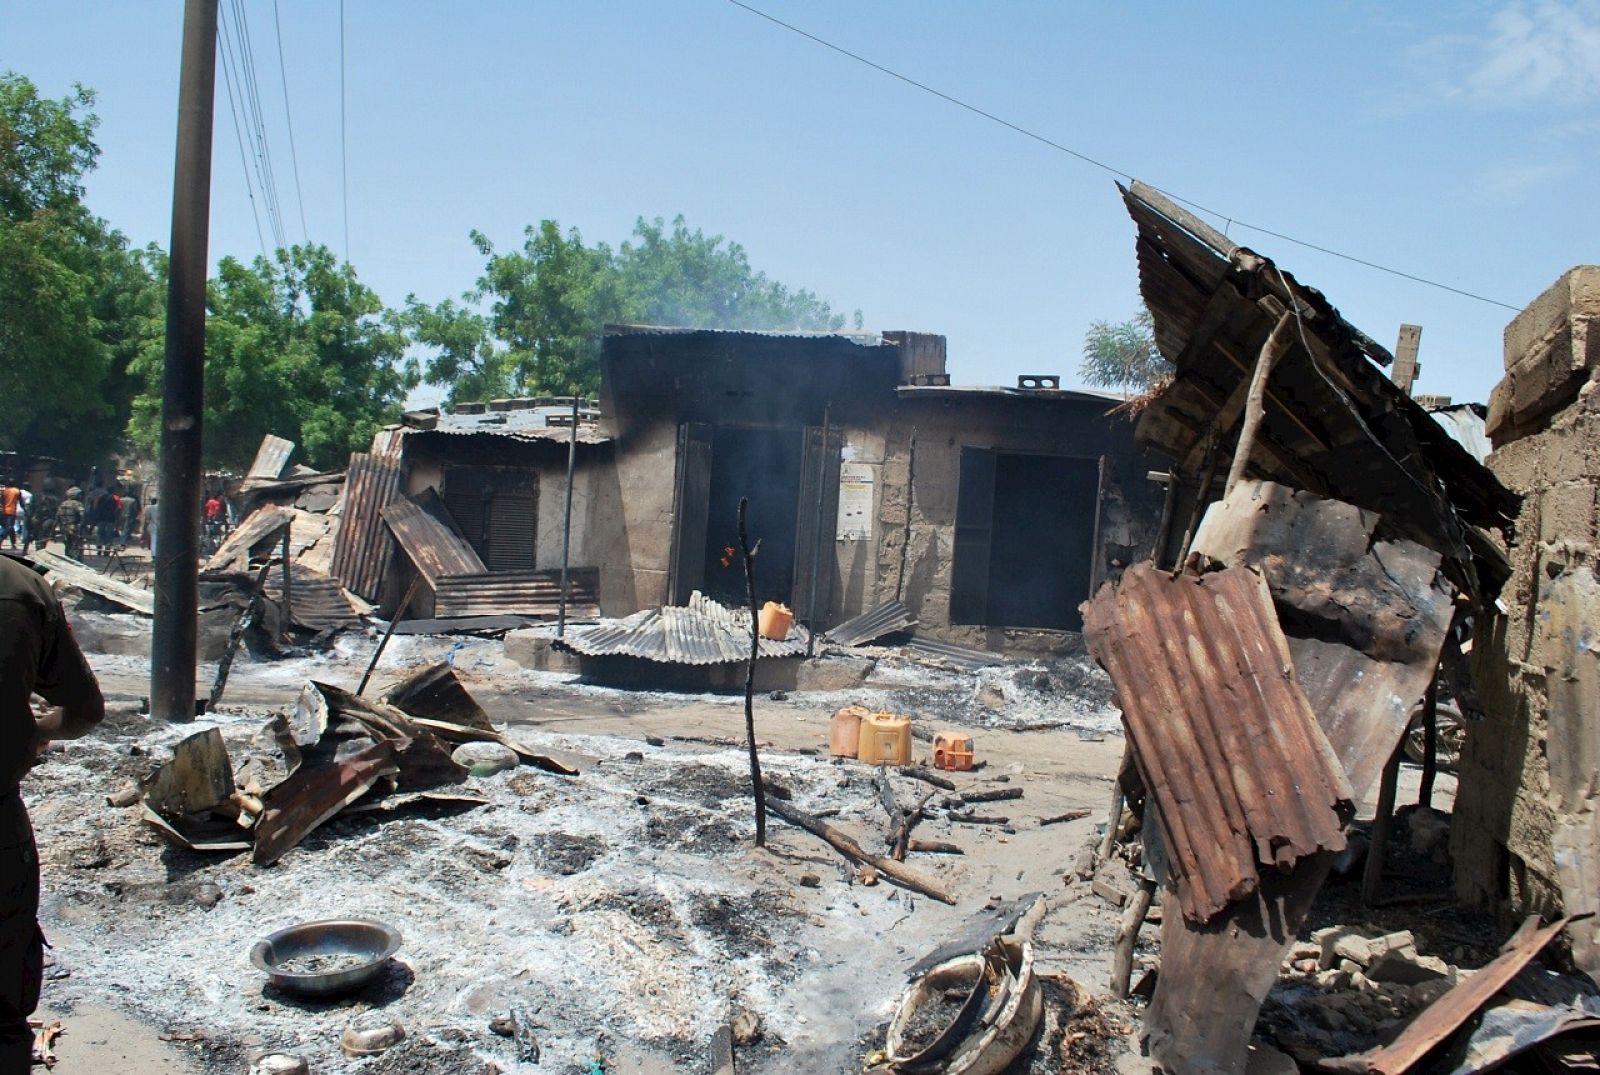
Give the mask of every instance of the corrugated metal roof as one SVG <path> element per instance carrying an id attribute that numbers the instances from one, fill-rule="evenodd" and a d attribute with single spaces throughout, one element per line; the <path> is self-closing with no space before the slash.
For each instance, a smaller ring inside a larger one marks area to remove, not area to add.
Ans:
<path id="1" fill-rule="evenodd" d="M 498 615 L 516 615 L 537 618 L 555 618 L 560 611 L 560 570 L 499 572 L 441 577 L 435 583 L 434 616 L 441 618 Z M 591 619 L 598 616 L 598 596 L 599 570 L 595 568 L 570 569 L 567 614 L 570 619 Z"/>
<path id="2" fill-rule="evenodd" d="M 489 410 L 479 413 L 460 413 L 440 414 L 432 428 L 407 431 L 406 437 L 425 437 L 436 434 L 456 436 L 474 434 L 505 436 L 526 441 L 557 441 L 566 444 L 571 438 L 571 407 L 550 406 L 503 410 Z M 613 438 L 602 433 L 592 421 L 579 421 L 577 440 L 581 444 L 608 443 Z M 553 425 L 551 419 L 561 420 Z"/>
<path id="3" fill-rule="evenodd" d="M 1101 403 L 1114 406 L 1126 402 L 1126 398 L 1119 394 L 1083 389 L 1027 389 L 1005 386 L 975 385 L 899 385 L 895 390 L 900 399 L 930 400 L 979 396 L 1025 400 L 1042 400 Z"/>
<path id="4" fill-rule="evenodd" d="M 48 579 L 88 592 L 143 614 L 153 616 L 155 600 L 153 591 L 141 589 L 99 572 L 80 562 L 44 549 L 36 549 L 25 558 L 49 570 Z"/>
<path id="5" fill-rule="evenodd" d="M 314 631 L 336 629 L 360 623 L 360 617 L 347 599 L 338 583 L 333 578 L 296 562 L 291 567 L 289 606 L 291 622 Z M 283 601 L 282 566 L 275 566 L 267 574 L 263 588 L 268 597 L 281 605 Z"/>
<path id="6" fill-rule="evenodd" d="M 1122 193 L 1139 233 L 1136 247 L 1142 295 L 1153 316 L 1157 346 L 1177 367 L 1176 378 L 1141 411 L 1136 428 L 1141 442 L 1161 449 L 1188 478 L 1200 473 L 1210 445 L 1219 440 L 1226 460 L 1259 349 L 1284 308 L 1300 311 L 1296 331 L 1268 380 L 1265 411 L 1251 459 L 1251 473 L 1384 513 L 1394 529 L 1454 559 L 1470 577 L 1473 555 L 1465 524 L 1505 530 L 1517 517 L 1521 501 L 1381 371 L 1390 354 L 1342 317 L 1320 292 L 1301 284 L 1267 258 L 1234 244 L 1142 183 Z"/>
<path id="7" fill-rule="evenodd" d="M 1320 850 L 1339 851 L 1346 845 L 1337 805 L 1352 798 L 1347 780 L 1294 675 L 1289 650 L 1264 579 L 1250 568 L 1234 567 L 1203 575 L 1171 575 L 1146 562 L 1129 568 L 1118 585 L 1104 587 L 1087 608 L 1084 631 L 1087 645 L 1112 679 L 1139 771 L 1158 808 L 1164 845 L 1185 919 L 1200 924 L 1258 888 L 1260 865 L 1283 869 Z"/>
<path id="8" fill-rule="evenodd" d="M 268 433 L 263 438 L 257 454 L 246 475 L 246 479 L 276 479 L 281 475 L 295 447 L 295 442 Z"/>
<path id="9" fill-rule="evenodd" d="M 292 509 L 270 506 L 255 510 L 233 530 L 203 566 L 206 572 L 247 571 L 250 550 L 289 524 L 293 517 Z"/>
<path id="10" fill-rule="evenodd" d="M 843 646 L 858 646 L 872 641 L 884 635 L 916 625 L 917 621 L 902 600 L 892 600 L 832 628 L 824 636 L 827 641 Z"/>
<path id="11" fill-rule="evenodd" d="M 1447 433 L 1480 462 L 1485 462 L 1491 448 L 1486 432 L 1486 411 L 1477 405 L 1464 404 L 1430 410 L 1429 414 Z"/>
<path id="12" fill-rule="evenodd" d="M 872 331 L 802 330 L 714 329 L 688 327 L 623 324 L 607 324 L 602 327 L 602 336 L 675 336 L 700 335 L 721 338 L 800 339 L 839 339 L 865 347 L 878 347 L 889 343 L 881 333 Z"/>
<path id="13" fill-rule="evenodd" d="M 692 665 L 708 665 L 748 661 L 751 647 L 750 613 L 745 610 L 732 610 L 695 591 L 686 605 L 644 610 L 629 617 L 570 632 L 555 645 L 589 656 L 629 656 L 665 663 Z M 784 641 L 760 638 L 758 654 L 762 657 L 804 656 L 808 638 L 803 627 L 795 623 Z"/>
<path id="14" fill-rule="evenodd" d="M 431 489 L 411 500 L 399 500 L 383 509 L 382 516 L 403 551 L 432 587 L 436 587 L 440 578 L 455 575 L 479 575 L 487 573 L 487 568 L 471 546 L 454 527 L 441 501 Z"/>
<path id="15" fill-rule="evenodd" d="M 401 498 L 402 471 L 399 456 L 356 453 L 351 456 L 346 480 L 344 505 L 331 565 L 331 574 L 349 590 L 370 601 L 377 601 L 391 553 L 392 541 L 382 519 L 382 509 Z"/>
<path id="16" fill-rule="evenodd" d="M 971 671 L 1008 663 L 1007 658 L 1000 654 L 959 645 L 919 635 L 912 638 L 905 648 L 911 653 L 921 658 L 937 660 L 962 670 Z"/>

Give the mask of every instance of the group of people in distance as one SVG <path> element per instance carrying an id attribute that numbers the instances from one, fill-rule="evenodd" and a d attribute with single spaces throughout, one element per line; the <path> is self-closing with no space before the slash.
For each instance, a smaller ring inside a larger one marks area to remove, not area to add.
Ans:
<path id="1" fill-rule="evenodd" d="M 154 536 L 154 511 L 143 507 L 134 491 L 114 482 L 108 487 L 97 485 L 86 496 L 77 484 L 68 488 L 60 499 L 47 489 L 36 494 L 9 477 L 0 488 L 0 547 L 24 553 L 32 546 L 43 548 L 49 540 L 61 540 L 68 555 L 79 559 L 86 548 L 103 556 L 128 547 L 138 536 L 151 544 Z"/>

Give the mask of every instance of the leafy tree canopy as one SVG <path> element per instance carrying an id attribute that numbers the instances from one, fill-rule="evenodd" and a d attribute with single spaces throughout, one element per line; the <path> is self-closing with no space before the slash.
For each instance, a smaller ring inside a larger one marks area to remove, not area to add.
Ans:
<path id="1" fill-rule="evenodd" d="M 96 165 L 94 93 L 80 86 L 62 100 L 43 99 L 30 79 L 0 71 L 0 398 L 7 401 L 7 420 L 0 424 L 0 447 L 81 460 L 103 454 L 116 445 L 131 402 L 128 362 L 160 327 L 160 297 L 147 254 L 128 250 L 125 238 L 84 207 L 82 177 Z"/>
<path id="2" fill-rule="evenodd" d="M 1094 321 L 1086 334 L 1079 374 L 1088 385 L 1128 391 L 1142 392 L 1170 379 L 1174 372 L 1171 364 L 1159 351 L 1154 343 L 1153 323 L 1149 310 L 1141 310 L 1133 319 L 1118 323 Z"/>
<path id="3" fill-rule="evenodd" d="M 209 465 L 242 469 L 251 460 L 263 435 L 270 432 L 296 441 L 308 465 L 329 469 L 343 463 L 350 451 L 364 448 L 380 425 L 395 418 L 406 393 L 418 383 L 415 365 L 404 358 L 408 342 L 400 319 L 323 245 L 280 249 L 272 261 L 258 257 L 249 265 L 224 257 L 207 289 L 205 452 Z M 129 438 L 152 455 L 158 446 L 163 352 L 159 341 L 141 352 L 135 364 L 146 390 L 135 400 Z"/>
<path id="4" fill-rule="evenodd" d="M 499 252 L 485 235 L 474 231 L 472 241 L 487 263 L 475 290 L 466 293 L 461 304 L 448 300 L 430 307 L 409 296 L 404 318 L 413 340 L 431 353 L 424 373 L 428 383 L 449 386 L 452 400 L 480 399 L 509 394 L 595 392 L 599 386 L 599 332 L 606 322 L 633 322 L 705 328 L 838 330 L 847 319 L 809 290 L 792 290 L 754 269 L 741 245 L 691 230 L 681 215 L 668 226 L 661 218 L 637 220 L 632 239 L 614 251 L 605 243 L 587 245 L 576 228 L 563 232 L 552 219 L 526 229 L 521 249 Z M 487 303 L 487 314 L 475 312 Z"/>

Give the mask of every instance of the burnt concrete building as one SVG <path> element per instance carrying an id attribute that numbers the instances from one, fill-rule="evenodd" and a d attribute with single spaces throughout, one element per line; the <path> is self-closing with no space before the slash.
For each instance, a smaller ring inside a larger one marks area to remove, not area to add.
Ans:
<path id="1" fill-rule="evenodd" d="M 617 516 L 611 523 L 592 513 L 587 546 L 600 569 L 599 604 L 607 616 L 687 601 L 695 590 L 735 606 L 746 601 L 736 526 L 739 499 L 749 498 L 749 534 L 760 541 L 756 598 L 787 603 L 801 620 L 824 629 L 895 599 L 904 601 L 925 636 L 997 650 L 1047 649 L 1075 643 L 1081 620 L 1078 606 L 1099 582 L 1150 549 L 1162 495 L 1114 397 L 1058 389 L 1054 378 L 1020 378 L 1018 388 L 950 386 L 943 337 L 919 333 L 847 334 L 768 333 L 609 326 L 602 344 L 602 434 L 611 438 Z"/>

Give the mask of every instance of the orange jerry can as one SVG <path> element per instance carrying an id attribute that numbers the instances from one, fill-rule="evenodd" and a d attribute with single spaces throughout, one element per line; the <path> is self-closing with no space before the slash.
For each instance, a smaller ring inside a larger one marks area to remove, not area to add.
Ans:
<path id="1" fill-rule="evenodd" d="M 830 731 L 829 751 L 832 756 L 854 758 L 858 757 L 860 732 L 863 720 L 870 714 L 864 706 L 852 705 L 836 712 L 831 720 Z"/>
<path id="2" fill-rule="evenodd" d="M 793 622 L 793 615 L 790 609 L 778 602 L 768 601 L 760 611 L 758 618 L 758 628 L 760 636 L 777 641 L 786 641 Z"/>
<path id="3" fill-rule="evenodd" d="M 935 734 L 932 752 L 932 763 L 935 768 L 958 771 L 967 771 L 973 769 L 974 759 L 974 742 L 971 737 L 952 731 L 940 731 Z"/>
<path id="4" fill-rule="evenodd" d="M 910 726 L 911 718 L 879 711 L 864 718 L 861 725 L 858 757 L 863 762 L 873 765 L 884 763 L 897 766 L 910 764 L 912 758 Z"/>

